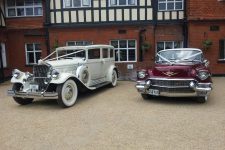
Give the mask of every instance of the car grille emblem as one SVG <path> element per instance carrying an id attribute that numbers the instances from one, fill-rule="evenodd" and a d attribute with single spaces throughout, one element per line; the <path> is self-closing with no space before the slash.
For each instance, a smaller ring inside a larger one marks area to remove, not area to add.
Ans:
<path id="1" fill-rule="evenodd" d="M 174 72 L 168 71 L 166 72 L 161 72 L 165 75 L 170 76 L 173 76 L 179 74 Z"/>

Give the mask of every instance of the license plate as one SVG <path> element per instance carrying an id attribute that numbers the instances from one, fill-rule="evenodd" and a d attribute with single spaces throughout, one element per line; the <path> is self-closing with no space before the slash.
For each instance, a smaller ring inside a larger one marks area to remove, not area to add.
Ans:
<path id="1" fill-rule="evenodd" d="M 149 94 L 152 95 L 158 96 L 159 94 L 159 90 L 153 89 L 149 89 Z"/>
<path id="2" fill-rule="evenodd" d="M 30 85 L 31 92 L 32 91 L 37 91 L 39 87 L 38 85 L 32 85 L 34 84 Z"/>

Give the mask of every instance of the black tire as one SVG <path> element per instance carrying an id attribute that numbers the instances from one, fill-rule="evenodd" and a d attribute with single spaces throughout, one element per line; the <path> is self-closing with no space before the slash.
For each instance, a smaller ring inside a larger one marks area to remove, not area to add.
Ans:
<path id="1" fill-rule="evenodd" d="M 141 94 L 142 98 L 145 100 L 152 98 L 151 97 L 151 95 L 147 94 Z"/>
<path id="2" fill-rule="evenodd" d="M 76 84 L 74 80 L 70 79 L 68 79 L 65 83 L 58 85 L 56 90 L 58 94 L 58 97 L 57 102 L 61 107 L 65 108 L 70 107 L 74 105 L 76 101 L 78 93 L 78 89 Z"/>
<path id="3" fill-rule="evenodd" d="M 198 103 L 205 103 L 207 101 L 207 97 L 198 97 L 197 100 Z"/>
<path id="4" fill-rule="evenodd" d="M 18 104 L 23 105 L 27 105 L 33 102 L 33 98 L 27 98 L 13 97 L 13 98 Z M 22 85 L 23 84 L 15 83 L 14 82 L 12 89 L 12 90 L 17 91 L 19 91 Z"/>
<path id="5" fill-rule="evenodd" d="M 115 87 L 117 84 L 118 77 L 117 73 L 118 72 L 114 69 L 112 73 L 111 80 L 110 87 Z"/>

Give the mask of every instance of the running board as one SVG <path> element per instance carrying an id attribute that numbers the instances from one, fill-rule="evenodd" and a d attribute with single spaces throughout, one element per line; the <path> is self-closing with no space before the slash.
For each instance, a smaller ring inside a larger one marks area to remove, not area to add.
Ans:
<path id="1" fill-rule="evenodd" d="M 100 83 L 93 86 L 90 86 L 90 88 L 99 88 L 106 85 L 110 84 L 112 82 L 102 82 L 104 83 Z"/>

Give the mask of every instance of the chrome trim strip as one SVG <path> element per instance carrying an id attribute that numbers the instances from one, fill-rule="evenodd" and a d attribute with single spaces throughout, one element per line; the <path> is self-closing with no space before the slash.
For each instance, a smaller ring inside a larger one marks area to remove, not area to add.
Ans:
<path id="1" fill-rule="evenodd" d="M 213 89 L 209 86 L 210 87 L 200 87 L 198 86 L 192 89 L 195 91 L 191 93 L 181 93 L 167 92 L 163 91 L 159 93 L 161 94 L 159 96 L 175 97 L 191 97 L 206 96 L 210 94 L 210 91 Z M 138 92 L 148 94 L 147 88 L 145 84 L 136 84 L 136 89 L 137 87 Z M 167 88 L 169 87 L 165 87 L 163 88 Z M 212 84 L 207 84 L 210 85 Z"/>
<path id="2" fill-rule="evenodd" d="M 137 84 L 145 84 L 145 81 L 137 81 Z"/>
<path id="3" fill-rule="evenodd" d="M 159 96 L 173 97 L 194 97 L 198 96 L 196 92 L 190 93 L 174 93 L 164 92 L 160 92 L 160 95 Z"/>
<path id="4" fill-rule="evenodd" d="M 136 85 L 136 88 L 139 89 L 146 89 L 145 86 L 146 85 Z"/>
<path id="5" fill-rule="evenodd" d="M 16 92 L 13 90 L 8 90 L 7 93 L 8 96 L 18 97 L 25 98 L 37 98 L 52 99 L 58 99 L 58 93 L 48 92 Z"/>
<path id="6" fill-rule="evenodd" d="M 195 90 L 196 91 L 203 92 L 201 91 L 208 92 L 209 92 L 213 89 L 209 87 L 207 88 L 196 87 Z"/>
<path id="7" fill-rule="evenodd" d="M 198 83 L 198 85 L 207 85 L 211 86 L 213 84 L 211 83 Z"/>
<path id="8" fill-rule="evenodd" d="M 171 78 L 173 79 L 169 78 L 149 78 L 147 79 L 154 80 L 166 80 L 173 81 L 177 80 L 180 81 L 184 81 L 188 80 L 191 81 L 195 81 L 195 79 L 190 78 L 186 79 L 182 78 Z"/>
<path id="9" fill-rule="evenodd" d="M 170 89 L 177 88 L 189 88 L 191 86 L 164 86 L 156 85 L 151 85 L 151 86 L 155 87 L 168 88 L 172 88 Z"/>

